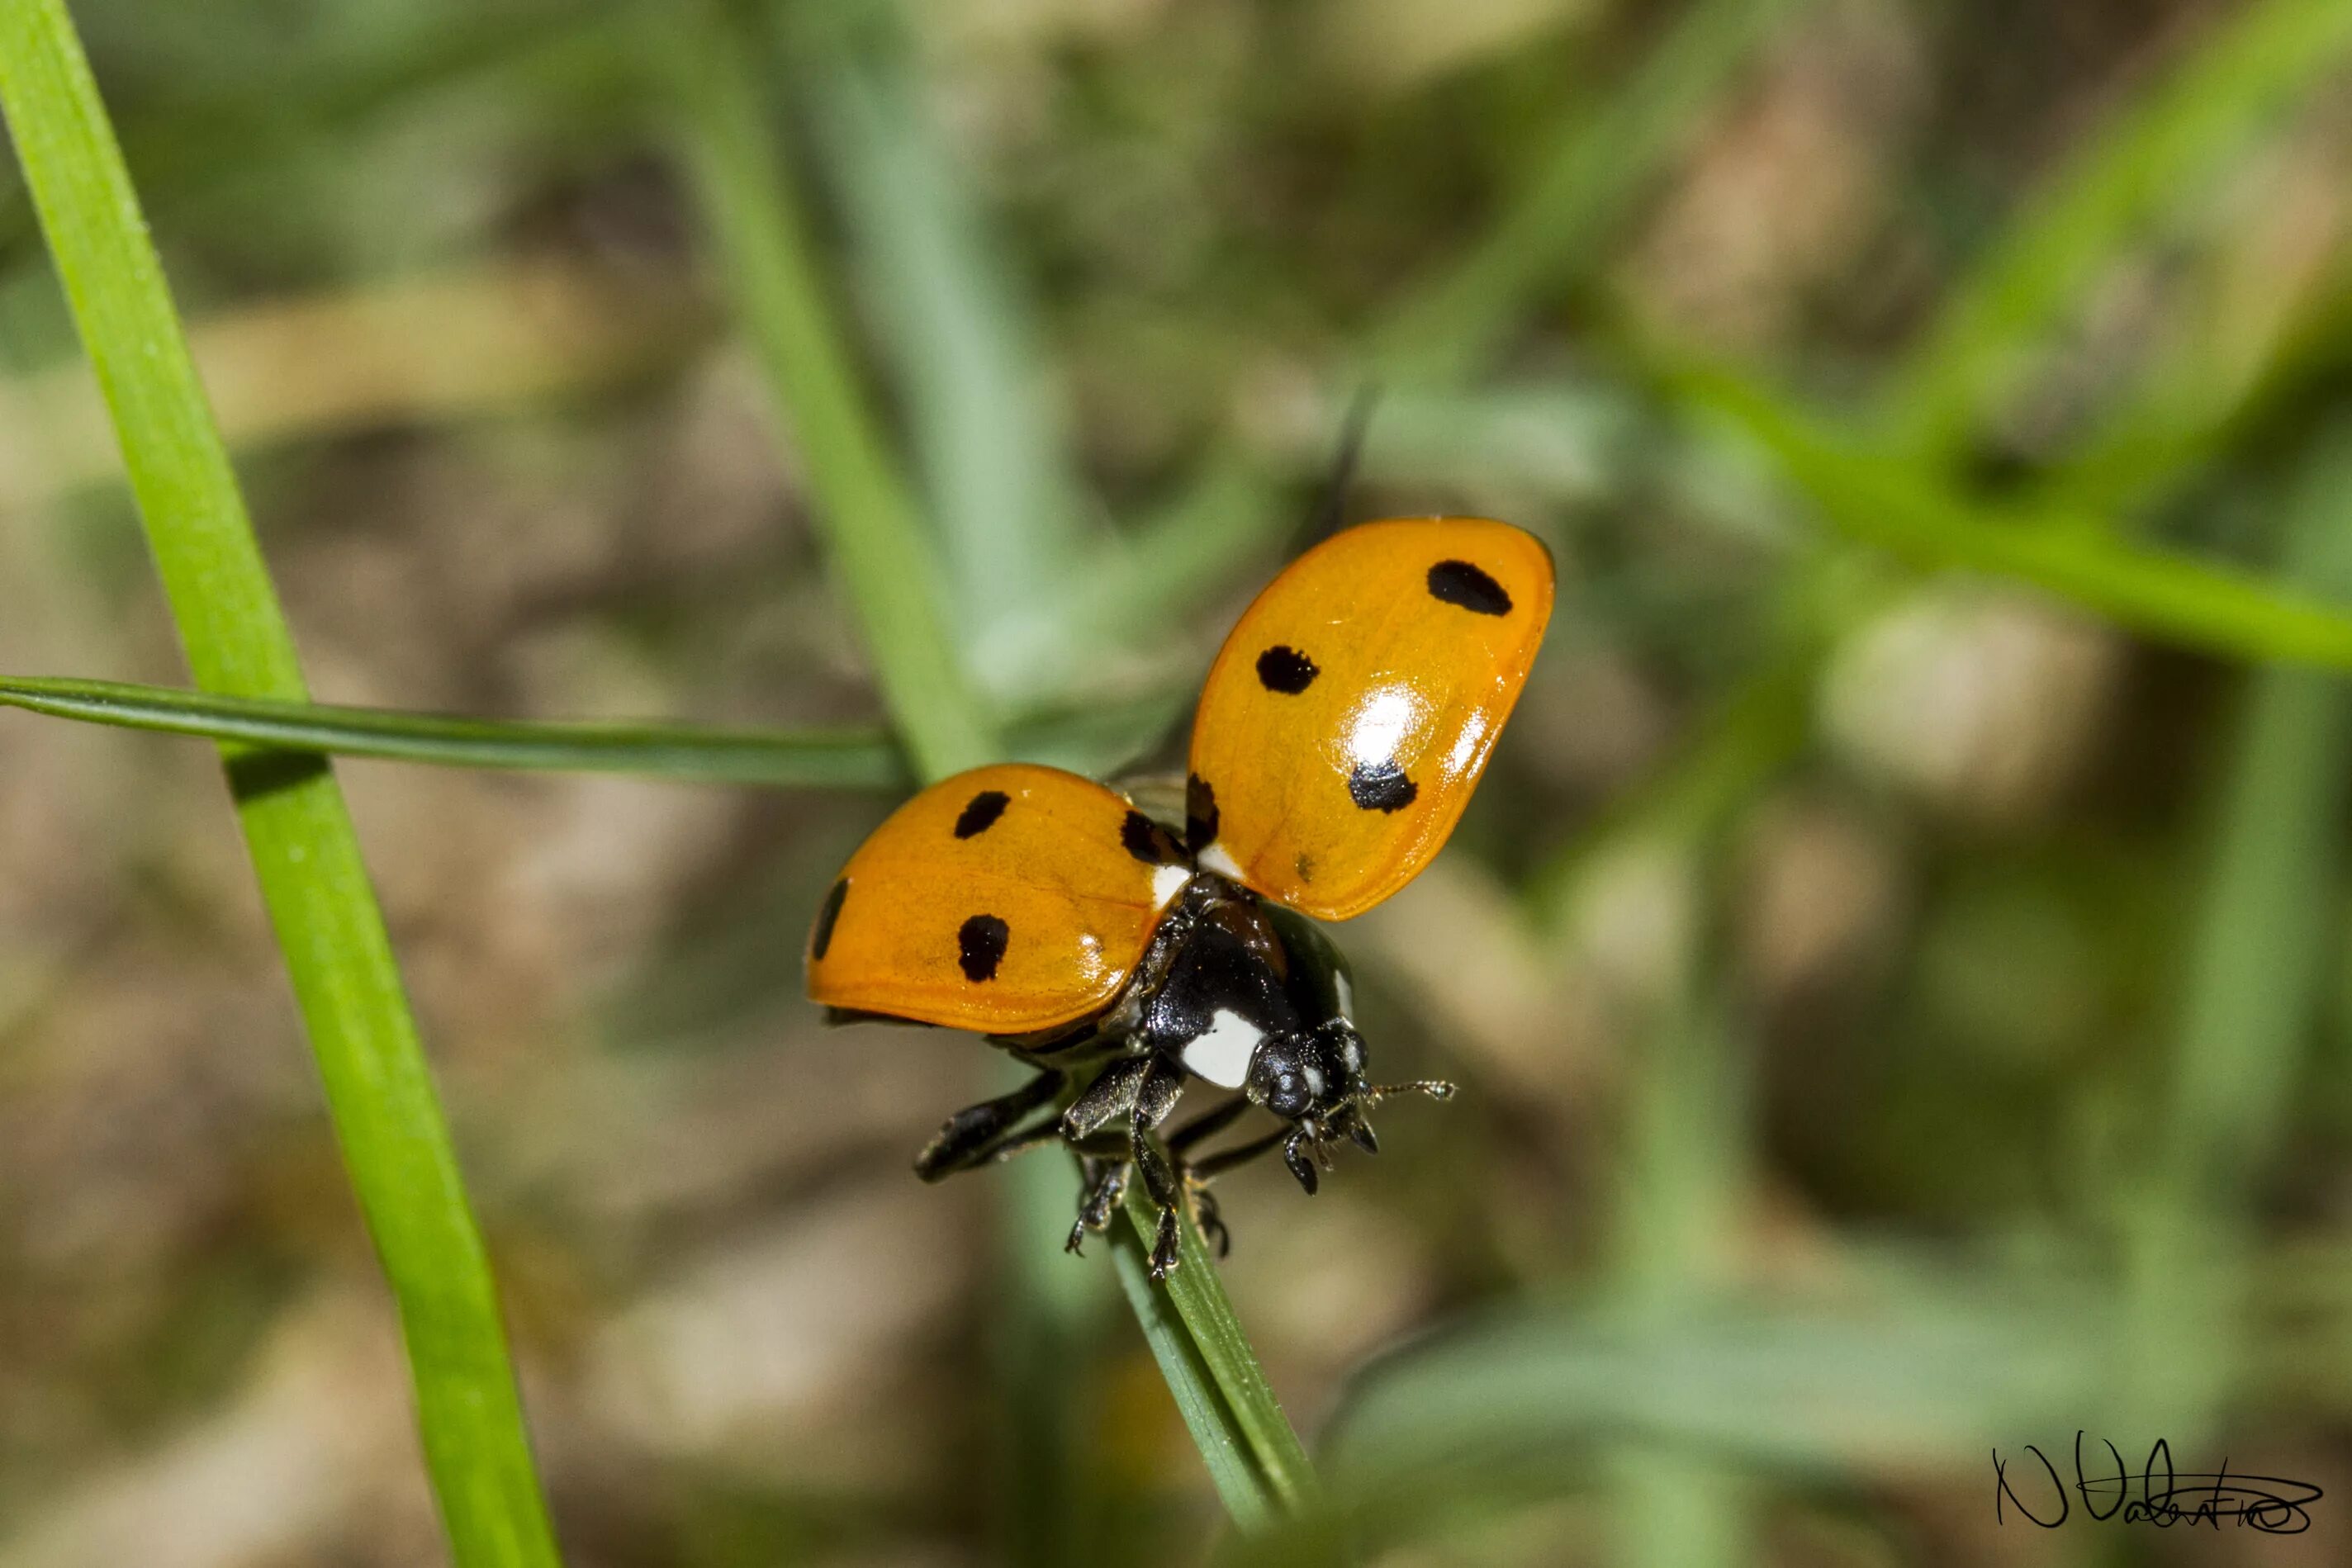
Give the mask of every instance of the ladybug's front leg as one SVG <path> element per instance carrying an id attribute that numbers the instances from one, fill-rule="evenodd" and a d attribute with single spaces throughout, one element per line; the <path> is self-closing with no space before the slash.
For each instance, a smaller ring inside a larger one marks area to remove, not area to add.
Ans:
<path id="1" fill-rule="evenodd" d="M 1134 1160 L 1159 1216 L 1150 1260 L 1151 1276 L 1161 1281 L 1180 1265 L 1181 1235 L 1178 1207 L 1186 1197 L 1175 1167 L 1154 1137 L 1158 1125 L 1170 1113 L 1183 1089 L 1183 1071 L 1172 1063 L 1156 1059 L 1139 1090 L 1130 1124 Z"/>

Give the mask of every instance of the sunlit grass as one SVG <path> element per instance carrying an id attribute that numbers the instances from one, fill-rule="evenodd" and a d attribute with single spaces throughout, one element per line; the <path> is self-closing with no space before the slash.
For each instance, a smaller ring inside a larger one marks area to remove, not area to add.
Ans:
<path id="1" fill-rule="evenodd" d="M 557 1555 L 525 1430 L 490 1270 L 390 944 L 341 794 L 323 758 L 237 747 L 225 749 L 230 789 L 321 1075 L 349 1175 L 401 1315 L 425 1455 L 454 1557 L 469 1568 L 552 1563 Z M 197 683 L 222 695 L 299 702 L 306 695 L 298 658 L 94 83 L 61 0 L 0 0 L 0 99 L 58 270 L 107 402 L 159 573 Z"/>

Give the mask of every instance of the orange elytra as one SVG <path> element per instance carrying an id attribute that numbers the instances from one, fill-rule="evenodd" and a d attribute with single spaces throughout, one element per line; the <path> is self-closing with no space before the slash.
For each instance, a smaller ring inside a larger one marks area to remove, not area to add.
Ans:
<path id="1" fill-rule="evenodd" d="M 1195 715 L 1188 783 L 1188 838 L 1200 863 L 1276 902 L 1323 920 L 1346 920 L 1381 902 L 1412 878 L 1444 845 L 1466 805 L 1529 671 L 1551 610 L 1555 575 L 1548 549 L 1523 529 L 1482 518 L 1393 519 L 1346 529 L 1307 552 L 1268 585 L 1238 622 L 1212 667 Z"/>

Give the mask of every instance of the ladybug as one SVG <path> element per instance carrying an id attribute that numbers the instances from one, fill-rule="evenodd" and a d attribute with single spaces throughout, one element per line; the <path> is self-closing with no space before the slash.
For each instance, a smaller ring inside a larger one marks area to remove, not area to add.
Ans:
<path id="1" fill-rule="evenodd" d="M 1373 1085 L 1354 1018 L 1349 966 L 1315 922 L 1348 920 L 1395 894 L 1439 852 L 1465 807 L 1536 655 L 1554 601 L 1554 570 L 1547 547 L 1521 528 L 1484 518 L 1434 517 L 1370 522 L 1334 534 L 1280 572 L 1239 620 L 1212 666 L 1194 717 L 1181 835 L 1107 786 L 1060 769 L 1018 763 L 980 768 L 936 783 L 903 803 L 856 852 L 821 904 L 807 947 L 807 992 L 838 1021 L 877 1018 L 976 1031 L 1037 1071 L 1024 1087 L 956 1113 L 916 1159 L 927 1181 L 1057 1141 L 1078 1152 L 1085 1182 L 1068 1249 L 1105 1228 L 1136 1172 L 1160 1215 L 1150 1262 L 1155 1279 L 1178 1267 L 1180 1202 L 1224 1250 L 1228 1238 L 1205 1189 L 1213 1176 L 1275 1148 L 1309 1195 L 1339 1139 L 1377 1152 L 1367 1112 L 1394 1093 L 1452 1094 L 1443 1082 Z M 1203 1158 L 1192 1152 L 1255 1105 L 1281 1124 L 1265 1135 Z M 1194 1078 L 1231 1096 L 1160 1140 L 1156 1133 Z"/>

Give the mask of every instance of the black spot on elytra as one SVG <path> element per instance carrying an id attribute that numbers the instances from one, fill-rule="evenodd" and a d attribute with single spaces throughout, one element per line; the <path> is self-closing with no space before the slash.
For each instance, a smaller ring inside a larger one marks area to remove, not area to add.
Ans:
<path id="1" fill-rule="evenodd" d="M 1129 810 L 1121 826 L 1121 843 L 1133 858 L 1146 864 L 1154 865 L 1180 863 L 1183 852 L 1168 830 L 1139 810 Z"/>
<path id="2" fill-rule="evenodd" d="M 1417 796 L 1417 786 L 1392 759 L 1377 764 L 1360 764 L 1350 775 L 1348 786 L 1351 799 L 1359 808 L 1391 813 L 1412 803 Z"/>
<path id="3" fill-rule="evenodd" d="M 1507 591 L 1494 578 L 1472 563 L 1451 559 L 1433 565 L 1427 573 L 1427 589 L 1435 599 L 1483 614 L 1501 616 L 1509 612 L 1513 604 Z"/>
<path id="4" fill-rule="evenodd" d="M 982 982 L 992 979 L 1004 955 L 1009 938 L 1009 927 L 1003 920 L 992 915 L 977 915 L 964 921 L 959 930 L 960 965 L 969 981 Z"/>
<path id="5" fill-rule="evenodd" d="M 820 909 L 811 942 L 811 955 L 814 959 L 822 961 L 826 954 L 849 887 L 848 879 L 843 878 L 835 883 Z"/>
<path id="6" fill-rule="evenodd" d="M 1217 839 L 1219 828 L 1219 812 L 1213 787 L 1196 775 L 1188 775 L 1186 799 L 1188 848 L 1197 853 Z"/>
<path id="7" fill-rule="evenodd" d="M 1003 791 L 986 790 L 976 794 L 967 804 L 954 824 L 954 836 L 959 840 L 966 840 L 988 830 L 1003 814 L 1009 804 L 1009 796 Z"/>
<path id="8" fill-rule="evenodd" d="M 1307 690 L 1319 674 L 1319 669 L 1308 657 L 1287 646 L 1278 644 L 1268 648 L 1256 659 L 1255 669 L 1261 685 L 1269 691 L 1286 695 L 1297 695 Z"/>

